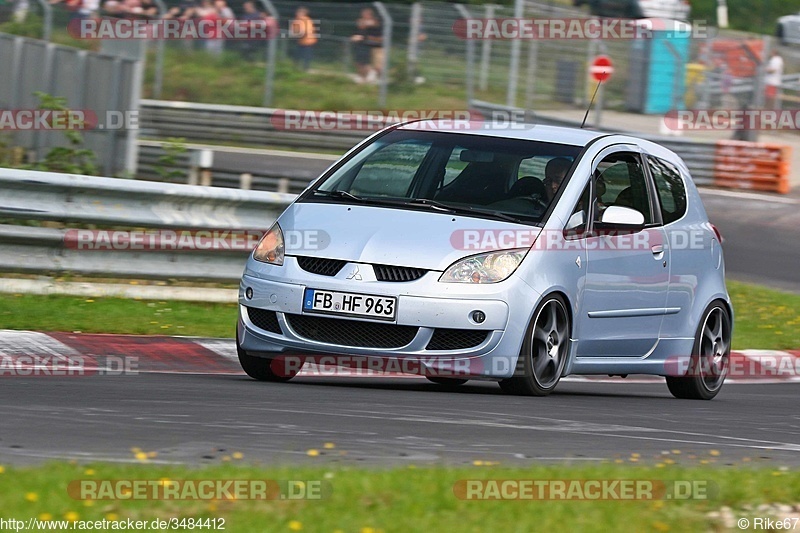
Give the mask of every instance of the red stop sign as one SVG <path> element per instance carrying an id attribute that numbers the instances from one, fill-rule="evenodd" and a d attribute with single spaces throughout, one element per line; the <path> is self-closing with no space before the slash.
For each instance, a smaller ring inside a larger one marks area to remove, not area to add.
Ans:
<path id="1" fill-rule="evenodd" d="M 600 82 L 607 81 L 610 77 L 614 70 L 611 60 L 608 56 L 602 55 L 596 57 L 593 61 L 589 71 L 594 80 Z"/>

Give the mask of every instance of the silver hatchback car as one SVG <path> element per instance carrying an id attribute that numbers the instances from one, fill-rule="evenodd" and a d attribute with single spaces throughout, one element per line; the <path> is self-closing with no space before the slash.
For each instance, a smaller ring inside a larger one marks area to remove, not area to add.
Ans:
<path id="1" fill-rule="evenodd" d="M 422 374 L 435 383 L 457 385 L 472 379 L 497 381 L 503 390 L 516 394 L 546 395 L 568 374 L 623 376 L 645 374 L 665 376 L 669 390 L 678 398 L 711 399 L 720 391 L 728 368 L 733 312 L 725 284 L 721 237 L 709 220 L 685 164 L 676 154 L 653 142 L 622 135 L 537 125 L 485 125 L 445 129 L 426 121 L 387 127 L 353 148 L 308 188 L 283 212 L 249 257 L 240 285 L 237 341 L 240 363 L 247 374 L 259 380 L 284 381 L 296 376 L 303 365 L 323 358 L 351 368 L 366 361 L 373 368 L 391 368 Z"/>

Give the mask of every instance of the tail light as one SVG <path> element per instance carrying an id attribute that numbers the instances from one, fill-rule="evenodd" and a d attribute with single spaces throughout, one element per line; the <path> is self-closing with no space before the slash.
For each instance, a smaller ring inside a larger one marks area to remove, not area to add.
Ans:
<path id="1" fill-rule="evenodd" d="M 713 231 L 717 239 L 720 244 L 723 244 L 724 240 L 720 232 L 717 227 L 713 224 L 710 224 L 711 228 Z"/>

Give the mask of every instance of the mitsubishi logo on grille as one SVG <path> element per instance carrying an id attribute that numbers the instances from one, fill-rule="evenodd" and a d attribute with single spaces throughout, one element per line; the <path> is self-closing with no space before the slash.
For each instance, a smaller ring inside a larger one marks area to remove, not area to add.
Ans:
<path id="1" fill-rule="evenodd" d="M 362 277 L 359 270 L 359 267 L 356 265 L 352 271 L 346 278 L 348 280 L 352 280 L 361 281 Z"/>

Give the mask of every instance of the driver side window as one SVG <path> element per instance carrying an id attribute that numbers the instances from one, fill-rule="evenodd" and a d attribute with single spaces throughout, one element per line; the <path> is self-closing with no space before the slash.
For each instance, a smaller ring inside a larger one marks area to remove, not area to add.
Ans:
<path id="1" fill-rule="evenodd" d="M 618 152 L 605 157 L 597 166 L 593 176 L 595 193 L 593 213 L 594 222 L 602 222 L 602 215 L 609 206 L 620 206 L 636 210 L 643 215 L 645 224 L 652 223 L 653 219 L 652 215 L 644 170 L 638 154 L 629 152 Z"/>

